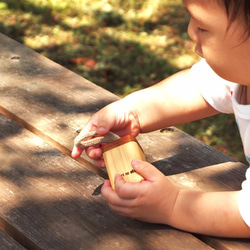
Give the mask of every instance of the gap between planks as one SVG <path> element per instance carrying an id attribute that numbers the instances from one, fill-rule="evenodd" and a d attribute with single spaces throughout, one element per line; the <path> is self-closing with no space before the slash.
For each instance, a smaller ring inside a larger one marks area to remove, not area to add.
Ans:
<path id="1" fill-rule="evenodd" d="M 41 131 L 30 124 L 24 120 L 4 108 L 5 107 L 0 106 L 0 113 L 1 113 L 8 118 L 12 120 L 31 132 L 38 136 L 45 141 L 56 148 L 57 149 L 64 154 L 70 157 L 71 157 L 71 150 L 67 148 L 61 144 L 45 134 Z M 90 162 L 86 160 L 82 157 L 80 157 L 76 160 L 89 170 L 98 175 L 106 179 L 107 179 L 107 174 L 103 171 Z"/>

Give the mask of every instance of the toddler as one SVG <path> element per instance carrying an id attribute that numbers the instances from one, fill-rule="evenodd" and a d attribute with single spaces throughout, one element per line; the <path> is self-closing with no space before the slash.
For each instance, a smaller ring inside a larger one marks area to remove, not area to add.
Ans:
<path id="1" fill-rule="evenodd" d="M 195 52 L 203 59 L 190 69 L 182 71 L 149 88 L 133 93 L 124 98 L 105 107 L 92 116 L 84 128 L 85 131 L 97 130 L 98 135 L 105 135 L 109 130 L 121 136 L 129 134 L 136 136 L 140 133 L 147 132 L 170 126 L 195 120 L 213 115 L 219 112 L 234 113 L 239 127 L 246 157 L 250 162 L 250 7 L 250 0 L 183 0 L 183 4 L 191 16 L 188 29 L 189 36 L 196 44 Z M 111 188 L 110 182 L 106 180 L 102 188 L 102 195 L 112 209 L 122 215 L 153 223 L 162 223 L 187 231 L 202 234 L 227 237 L 250 237 L 250 169 L 246 174 L 246 179 L 242 185 L 242 190 L 229 192 L 207 192 L 179 189 L 151 164 L 136 159 L 131 162 L 133 169 L 146 179 L 139 183 L 125 183 L 122 177 L 117 175 L 115 179 L 116 191 Z M 94 159 L 98 166 L 105 167 L 100 146 L 86 148 L 86 152 L 90 158 Z M 74 147 L 72 157 L 76 158 L 80 156 L 82 149 Z"/>

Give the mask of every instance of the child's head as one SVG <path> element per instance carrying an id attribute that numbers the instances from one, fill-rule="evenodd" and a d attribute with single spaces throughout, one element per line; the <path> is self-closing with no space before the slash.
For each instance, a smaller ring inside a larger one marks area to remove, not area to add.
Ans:
<path id="1" fill-rule="evenodd" d="M 218 75 L 227 80 L 250 86 L 250 72 L 249 68 L 250 62 L 250 21 L 250 0 L 182 0 L 191 17 L 189 23 L 188 32 L 191 38 L 196 44 L 196 53 L 205 58 L 207 62 Z"/>

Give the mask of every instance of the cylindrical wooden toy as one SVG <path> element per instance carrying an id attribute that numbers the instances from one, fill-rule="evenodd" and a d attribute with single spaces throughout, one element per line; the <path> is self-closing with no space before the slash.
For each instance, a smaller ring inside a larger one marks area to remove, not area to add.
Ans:
<path id="1" fill-rule="evenodd" d="M 115 141 L 106 144 L 102 147 L 103 155 L 107 170 L 111 184 L 112 188 L 115 189 L 114 179 L 116 174 L 120 174 L 126 182 L 140 182 L 144 178 L 134 171 L 131 164 L 132 160 L 137 159 L 145 161 L 145 156 L 141 147 L 135 138 L 131 135 L 127 135 Z"/>

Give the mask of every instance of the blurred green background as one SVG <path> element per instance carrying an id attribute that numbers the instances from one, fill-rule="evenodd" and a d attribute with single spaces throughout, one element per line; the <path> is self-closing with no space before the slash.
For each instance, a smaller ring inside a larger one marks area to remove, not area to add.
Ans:
<path id="1" fill-rule="evenodd" d="M 182 5 L 180 0 L 131 0 L 125 1 L 115 0 L 6 0 L 0 2 L 0 31 L 34 50 L 108 90 L 122 97 L 134 91 L 151 85 L 182 69 L 187 68 L 199 60 L 198 56 L 193 52 L 194 44 L 188 37 L 187 28 L 189 17 Z M 232 115 L 220 114 L 216 116 L 178 126 L 179 128 L 230 156 L 243 162 L 245 161 L 238 130 Z"/>

